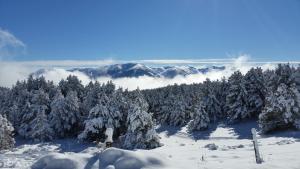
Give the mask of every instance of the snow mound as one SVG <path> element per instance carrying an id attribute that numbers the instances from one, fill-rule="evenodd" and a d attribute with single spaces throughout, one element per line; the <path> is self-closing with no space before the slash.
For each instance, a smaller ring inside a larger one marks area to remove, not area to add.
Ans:
<path id="1" fill-rule="evenodd" d="M 110 169 L 141 169 L 141 168 L 145 169 L 164 168 L 166 169 L 168 165 L 167 165 L 165 160 L 154 155 L 131 151 L 114 148 L 109 148 L 98 154 L 93 156 L 93 155 L 85 153 L 64 153 L 66 154 L 58 153 L 52 153 L 41 158 L 36 162 L 32 165 L 32 169 L 58 169 L 62 168 L 67 169 L 81 169 L 89 167 L 89 168 Z"/>
<path id="2" fill-rule="evenodd" d="M 83 155 L 84 154 L 66 153 L 65 154 L 59 153 L 51 153 L 42 157 L 30 167 L 33 169 L 62 169 L 60 168 L 69 169 L 81 169 L 85 168 L 85 166 L 89 158 Z"/>
<path id="3" fill-rule="evenodd" d="M 162 160 L 150 155 L 145 155 L 138 152 L 133 152 L 125 150 L 122 150 L 114 148 L 110 148 L 101 153 L 99 157 L 100 166 L 104 166 L 102 167 L 105 168 L 105 166 L 113 166 L 117 169 L 130 169 L 151 168 L 161 168 L 166 166 L 166 165 Z"/>

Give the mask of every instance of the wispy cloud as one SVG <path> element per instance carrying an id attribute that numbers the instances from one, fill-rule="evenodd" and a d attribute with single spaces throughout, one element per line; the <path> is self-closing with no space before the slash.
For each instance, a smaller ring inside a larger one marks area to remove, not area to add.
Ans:
<path id="1" fill-rule="evenodd" d="M 5 30 L 0 27 L 0 60 L 6 59 L 16 55 L 23 54 L 24 54 L 26 50 L 26 46 L 22 41 L 17 38 L 11 33 L 9 31 Z"/>

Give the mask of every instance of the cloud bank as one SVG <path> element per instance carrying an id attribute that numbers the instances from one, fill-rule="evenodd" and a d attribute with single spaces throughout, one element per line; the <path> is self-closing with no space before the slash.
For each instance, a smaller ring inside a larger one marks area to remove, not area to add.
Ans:
<path id="1" fill-rule="evenodd" d="M 167 78 L 158 78 L 146 76 L 143 76 L 135 78 L 120 78 L 114 79 L 107 77 L 103 77 L 96 79 L 99 82 L 104 83 L 111 79 L 118 87 L 126 88 L 130 90 L 134 90 L 138 87 L 141 89 L 148 89 L 166 86 L 171 85 L 176 83 L 181 84 L 185 83 L 186 84 L 198 83 L 202 82 L 207 78 L 214 80 L 220 79 L 223 77 L 228 78 L 234 71 L 239 70 L 244 74 L 252 67 L 260 66 L 264 69 L 274 69 L 277 63 L 260 63 L 250 62 L 251 58 L 247 55 L 243 55 L 236 58 L 229 59 L 222 62 L 218 62 L 218 65 L 223 65 L 226 67 L 223 71 L 213 70 L 204 74 L 196 74 L 185 76 L 177 76 L 171 79 Z M 125 63 L 125 61 L 104 60 L 95 62 L 89 61 L 60 61 L 60 65 L 56 61 L 14 62 L 0 62 L 0 86 L 10 87 L 15 84 L 17 80 L 23 80 L 27 78 L 29 74 L 41 68 L 50 68 L 43 74 L 47 80 L 55 81 L 53 83 L 58 83 L 61 79 L 65 79 L 68 75 L 75 75 L 81 80 L 84 85 L 88 84 L 91 81 L 96 81 L 95 79 L 91 79 L 83 73 L 77 71 L 73 72 L 66 70 L 71 67 L 90 67 L 93 65 L 105 65 L 115 63 Z M 182 62 L 171 60 L 171 63 L 169 63 L 165 60 L 160 64 L 178 64 L 189 65 L 188 63 Z M 195 64 L 199 67 L 204 67 L 208 65 L 216 65 L 213 63 L 193 63 L 195 67 Z M 148 60 L 147 63 L 144 61 L 136 61 L 134 62 L 147 64 L 151 63 L 158 62 L 157 60 L 154 61 Z"/>

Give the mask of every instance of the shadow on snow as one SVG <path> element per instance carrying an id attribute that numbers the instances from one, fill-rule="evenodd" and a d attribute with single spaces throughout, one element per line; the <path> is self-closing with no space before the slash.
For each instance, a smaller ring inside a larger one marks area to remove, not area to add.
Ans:
<path id="1" fill-rule="evenodd" d="M 210 139 L 213 137 L 210 137 L 212 133 L 216 131 L 216 129 L 221 127 L 224 128 L 228 128 L 228 129 L 233 132 L 231 133 L 233 137 L 216 137 L 213 139 L 233 139 L 231 138 L 238 139 L 252 139 L 251 128 L 255 128 L 259 133 L 260 129 L 256 120 L 255 119 L 251 119 L 249 120 L 245 120 L 237 123 L 231 124 L 227 124 L 223 122 L 213 123 L 212 122 L 207 130 L 199 131 L 188 131 L 187 135 L 195 140 L 201 140 Z M 270 137 L 281 137 L 294 138 L 300 141 L 300 131 L 295 130 L 291 129 L 287 129 L 289 130 L 274 131 L 267 134 L 260 134 L 263 138 Z M 159 133 L 164 132 L 166 132 L 167 136 L 171 136 L 180 133 L 183 127 L 177 127 L 165 125 L 161 125 L 155 130 Z"/>
<path id="2" fill-rule="evenodd" d="M 31 140 L 28 140 L 20 137 L 16 137 L 15 141 L 16 139 L 15 147 L 21 146 L 26 144 L 29 145 L 34 145 L 38 144 L 39 148 L 40 147 L 47 145 L 51 146 L 52 145 L 56 146 L 59 148 L 59 152 L 72 152 L 77 153 L 82 151 L 88 148 L 89 147 L 95 147 L 95 144 L 92 143 L 80 142 L 75 138 L 59 139 L 48 142 L 38 143 Z"/>

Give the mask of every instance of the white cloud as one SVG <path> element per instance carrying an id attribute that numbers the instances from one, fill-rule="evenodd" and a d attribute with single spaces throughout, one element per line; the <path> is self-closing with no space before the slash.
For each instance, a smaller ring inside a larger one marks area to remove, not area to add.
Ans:
<path id="1" fill-rule="evenodd" d="M 210 78 L 211 80 L 215 80 L 220 78 L 224 76 L 224 72 L 220 71 L 219 72 L 215 71 L 213 71 L 206 74 L 196 74 L 183 77 L 184 76 L 177 76 L 171 79 L 167 78 L 156 78 L 147 76 L 143 76 L 135 78 L 120 78 L 116 79 L 106 78 L 98 78 L 97 81 L 101 82 L 105 82 L 108 80 L 112 80 L 116 85 L 120 87 L 127 88 L 130 90 L 134 90 L 138 87 L 141 89 L 150 89 L 176 84 L 187 84 L 198 83 L 203 82 L 206 78 Z"/>
<path id="2" fill-rule="evenodd" d="M 0 86 L 9 87 L 16 83 L 17 80 L 22 80 L 26 79 L 31 72 L 35 70 L 30 68 L 31 67 L 24 66 L 21 64 L 5 62 L 1 62 L 0 60 Z"/>
<path id="3" fill-rule="evenodd" d="M 84 74 L 80 72 L 74 71 L 76 72 L 71 72 L 61 68 L 55 68 L 48 71 L 44 74 L 42 75 L 47 79 L 45 80 L 50 80 L 57 84 L 58 84 L 60 80 L 65 79 L 70 75 L 74 75 L 76 76 L 82 81 L 83 85 L 87 85 L 91 80 L 89 77 Z"/>
<path id="4" fill-rule="evenodd" d="M 26 49 L 26 45 L 20 40 L 13 35 L 13 34 L 8 31 L 3 29 L 0 26 L 0 60 L 5 59 L 8 57 L 11 57 L 20 54 L 24 54 Z"/>

